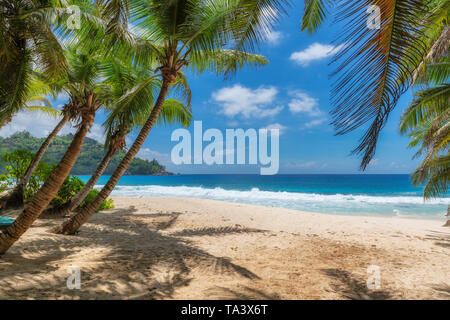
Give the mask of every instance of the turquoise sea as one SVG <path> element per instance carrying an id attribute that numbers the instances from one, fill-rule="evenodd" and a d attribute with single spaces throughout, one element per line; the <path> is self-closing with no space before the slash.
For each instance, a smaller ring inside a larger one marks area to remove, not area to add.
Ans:
<path id="1" fill-rule="evenodd" d="M 416 217 L 429 218 L 443 218 L 450 203 L 450 196 L 425 202 L 421 196 L 422 188 L 411 186 L 409 175 L 371 175 L 367 174 L 351 175 L 331 175 L 319 174 L 315 175 L 276 175 L 272 176 L 250 175 L 186 175 L 164 176 L 123 176 L 113 192 L 112 196 L 155 196 L 203 198 L 288 208 L 306 211 L 339 214 Z M 95 188 L 101 188 L 110 176 L 102 176 Z M 85 181 L 89 180 L 89 176 L 80 176 Z"/>

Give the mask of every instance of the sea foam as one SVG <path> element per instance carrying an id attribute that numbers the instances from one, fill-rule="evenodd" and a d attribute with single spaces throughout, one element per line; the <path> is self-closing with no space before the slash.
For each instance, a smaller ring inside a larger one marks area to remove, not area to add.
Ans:
<path id="1" fill-rule="evenodd" d="M 401 216 L 407 215 L 432 216 L 441 216 L 447 209 L 450 199 L 445 198 L 430 200 L 425 202 L 422 197 L 415 195 L 382 195 L 378 196 L 370 195 L 335 194 L 302 193 L 282 191 L 277 192 L 271 191 L 265 191 L 255 188 L 248 190 L 229 190 L 218 187 L 214 188 L 209 188 L 185 186 L 172 186 L 150 185 L 132 186 L 118 185 L 113 192 L 111 196 L 154 196 L 202 198 L 245 203 L 256 204 L 317 212 L 349 214 L 367 214 Z"/>

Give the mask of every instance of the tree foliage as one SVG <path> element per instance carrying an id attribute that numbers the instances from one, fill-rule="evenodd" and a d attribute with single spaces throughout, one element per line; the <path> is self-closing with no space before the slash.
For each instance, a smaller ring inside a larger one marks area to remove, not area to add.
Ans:
<path id="1" fill-rule="evenodd" d="M 89 175 L 93 173 L 102 159 L 106 151 L 102 144 L 90 138 L 86 138 L 79 156 L 70 174 L 79 175 Z M 0 156 L 6 153 L 19 149 L 24 149 L 32 153 L 37 151 L 41 144 L 44 138 L 36 138 L 25 132 L 16 133 L 7 138 L 0 138 Z M 163 165 L 159 164 L 156 160 L 152 161 L 136 158 L 127 170 L 127 174 L 134 175 L 169 174 Z M 48 149 L 44 162 L 49 164 L 50 160 L 55 162 L 60 160 L 72 139 L 72 135 L 57 136 Z M 113 157 L 104 174 L 111 174 L 115 168 L 124 156 L 125 152 L 118 152 Z M 5 172 L 5 167 L 6 163 L 4 161 L 0 163 L 0 172 Z"/>

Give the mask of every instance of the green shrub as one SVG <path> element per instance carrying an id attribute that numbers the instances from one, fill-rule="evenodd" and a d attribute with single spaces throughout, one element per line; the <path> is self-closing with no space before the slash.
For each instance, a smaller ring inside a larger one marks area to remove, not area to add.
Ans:
<path id="1" fill-rule="evenodd" d="M 5 167 L 6 173 L 0 175 L 0 192 L 10 188 L 13 188 L 25 173 L 28 167 L 35 155 L 33 152 L 23 149 L 19 149 L 5 154 L 0 158 L 2 162 L 6 163 Z M 26 188 L 24 193 L 25 199 L 29 199 L 33 197 L 50 174 L 54 167 L 53 166 L 41 161 L 34 171 Z"/>
<path id="2" fill-rule="evenodd" d="M 13 188 L 22 177 L 34 157 L 34 153 L 24 149 L 20 149 L 7 153 L 0 157 L 0 161 L 6 163 L 5 167 L 6 173 L 0 175 L 0 192 Z M 69 175 L 64 181 L 57 194 L 50 204 L 52 206 L 60 206 L 71 200 L 85 185 L 81 179 L 73 175 Z M 25 200 L 31 199 L 40 188 L 44 182 L 48 179 L 56 165 L 52 163 L 51 164 L 41 161 L 34 172 L 25 190 Z M 80 207 L 84 207 L 88 203 L 94 199 L 99 192 L 98 190 L 92 189 Z M 107 209 L 114 208 L 113 199 L 108 199 L 103 202 L 98 211 Z"/>
<path id="3" fill-rule="evenodd" d="M 83 202 L 80 206 L 81 208 L 84 207 L 94 199 L 99 193 L 99 191 L 95 189 L 92 189 L 88 194 Z M 113 200 L 110 197 L 103 202 L 97 211 L 97 212 L 103 210 L 114 208 Z"/>
<path id="4" fill-rule="evenodd" d="M 63 183 L 54 199 L 51 201 L 50 205 L 57 206 L 63 205 L 69 201 L 83 188 L 84 184 L 84 183 L 81 179 L 76 176 L 71 175 L 71 176 L 66 177 L 65 181 Z"/>

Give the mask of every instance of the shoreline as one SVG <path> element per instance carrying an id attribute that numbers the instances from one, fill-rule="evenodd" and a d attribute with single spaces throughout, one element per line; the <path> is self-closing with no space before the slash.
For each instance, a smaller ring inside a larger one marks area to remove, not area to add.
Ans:
<path id="1" fill-rule="evenodd" d="M 146 195 L 140 196 L 135 196 L 113 195 L 109 197 L 113 199 L 116 198 L 130 198 L 134 199 L 147 198 L 151 199 L 155 198 L 157 199 L 161 198 L 174 199 L 184 199 L 182 200 L 190 199 L 202 201 L 203 200 L 207 200 L 219 202 L 222 202 L 226 204 L 236 204 L 260 207 L 288 210 L 294 213 L 328 215 L 334 216 L 349 217 L 376 218 L 397 219 L 408 219 L 430 221 L 440 221 L 444 224 L 446 221 L 446 212 L 443 212 L 441 216 L 435 215 L 412 215 L 405 214 L 395 215 L 391 213 L 382 214 L 364 213 L 345 213 L 323 212 L 308 211 L 278 206 L 273 206 L 261 204 L 255 204 L 243 202 L 235 201 L 230 201 L 214 199 L 194 197 L 158 196 L 150 196 Z"/>
<path id="2" fill-rule="evenodd" d="M 113 197 L 116 208 L 97 213 L 73 236 L 55 235 L 47 231 L 63 220 L 39 220 L 0 260 L 0 299 L 26 298 L 31 299 L 450 299 L 450 268 L 447 263 L 450 244 L 450 228 L 442 227 L 441 221 L 378 217 L 345 216 L 304 212 L 288 209 L 193 198 Z M 67 268 L 74 265 L 82 269 L 81 291 L 66 289 Z M 381 287 L 374 290 L 367 288 L 368 272 L 370 266 L 380 267 Z"/>

